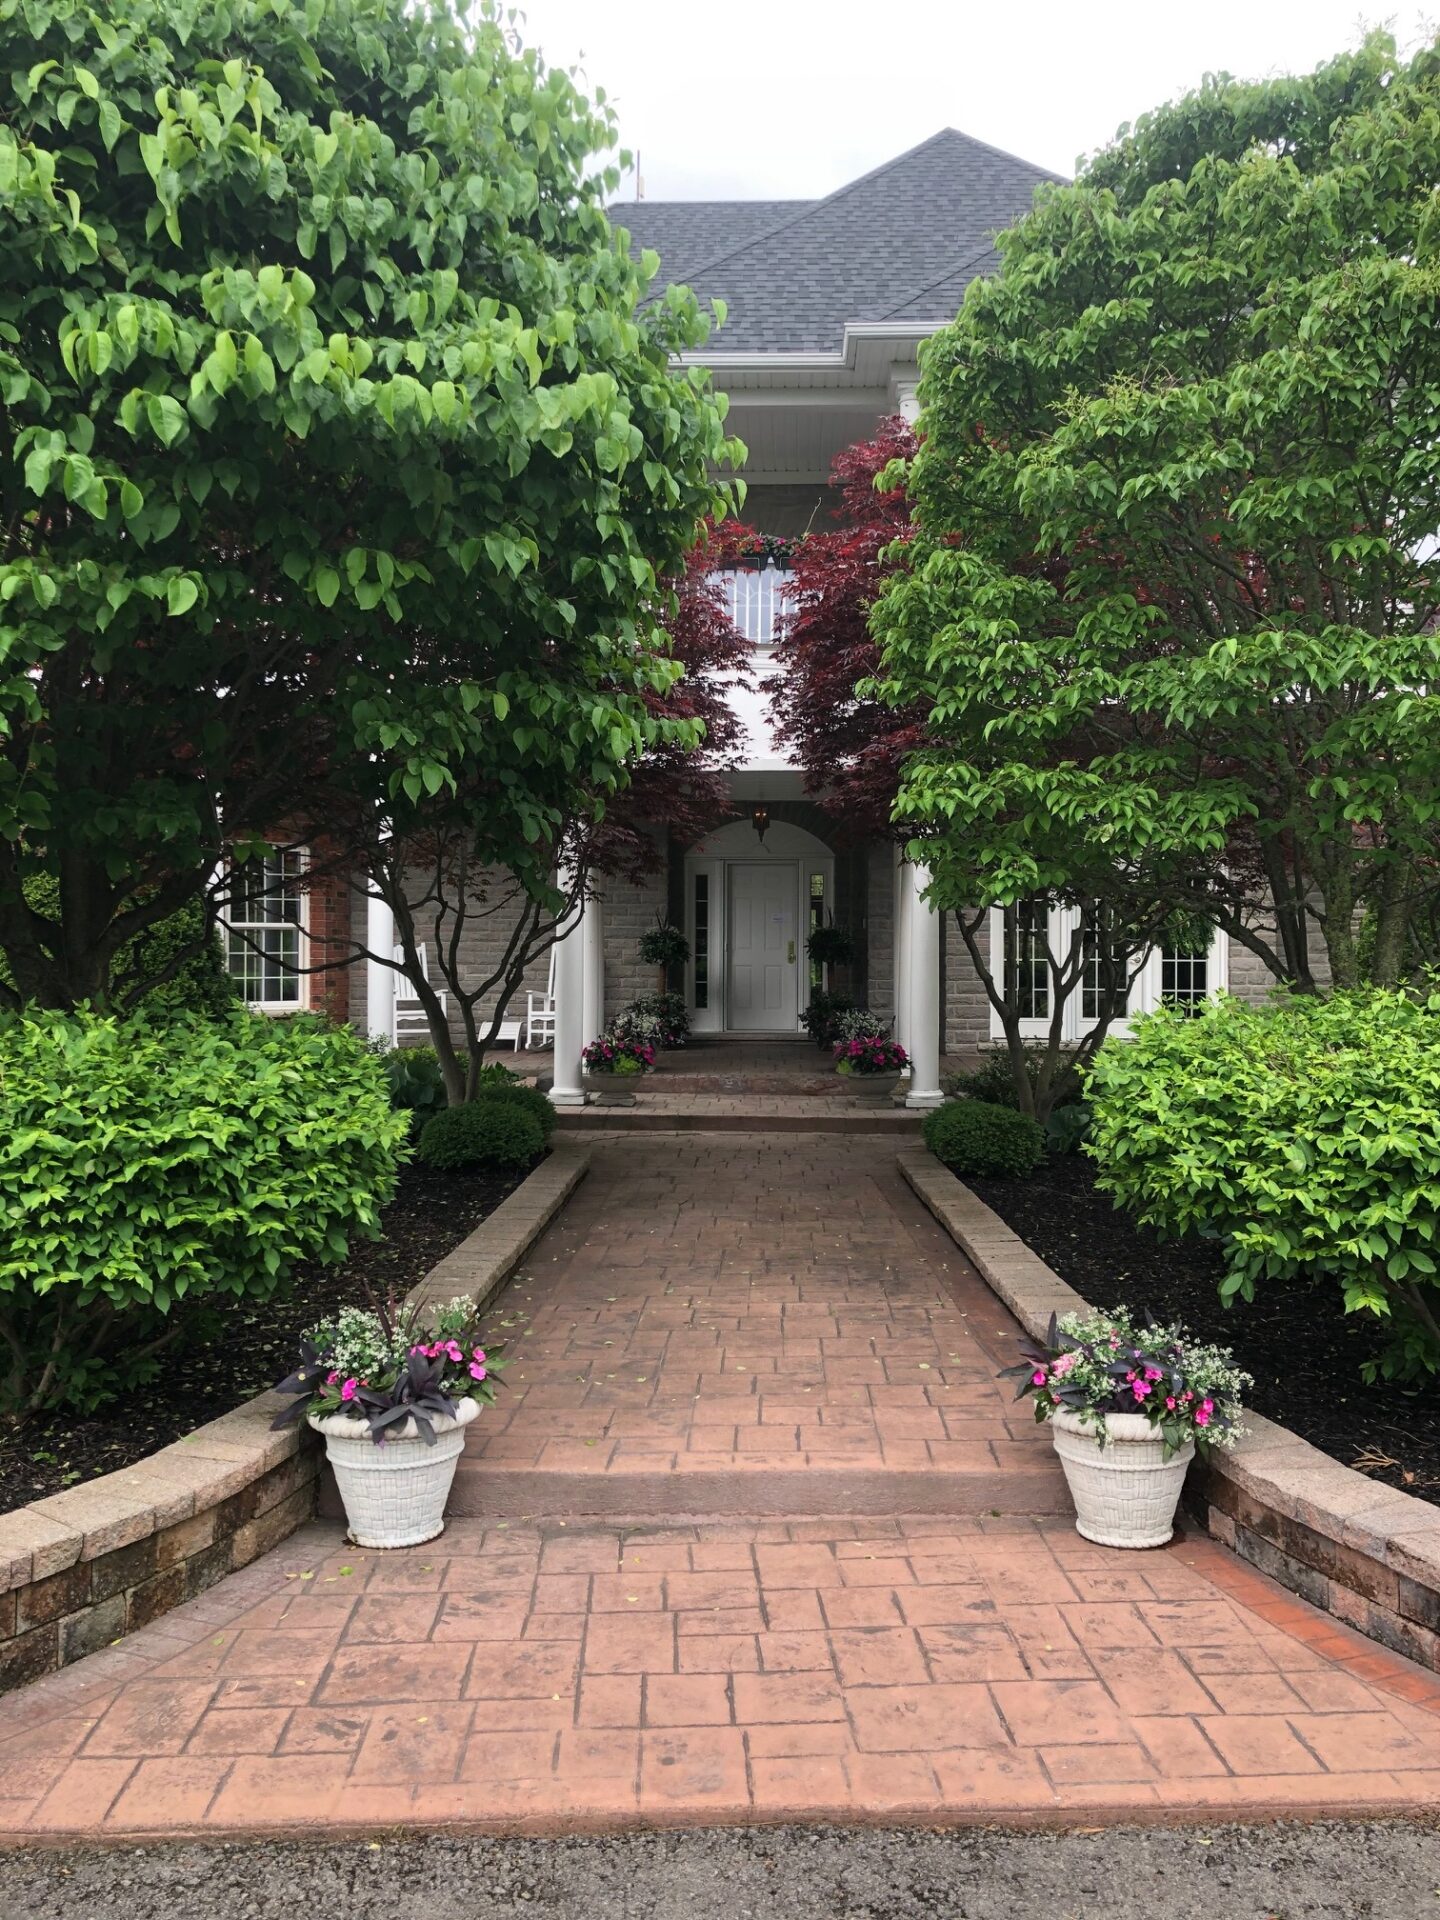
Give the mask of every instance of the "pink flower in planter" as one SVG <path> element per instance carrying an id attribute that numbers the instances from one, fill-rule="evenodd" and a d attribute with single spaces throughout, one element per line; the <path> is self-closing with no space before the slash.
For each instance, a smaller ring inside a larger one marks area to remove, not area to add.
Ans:
<path id="1" fill-rule="evenodd" d="M 1042 1369 L 1035 1372 L 1032 1378 L 1032 1384 L 1038 1386 L 1042 1386 L 1046 1384 L 1047 1376 L 1045 1371 Z"/>
<path id="2" fill-rule="evenodd" d="M 471 1361 L 468 1371 L 477 1382 L 486 1379 L 486 1367 L 478 1361 Z"/>
<path id="3" fill-rule="evenodd" d="M 1205 1427 L 1209 1425 L 1214 1409 L 1214 1402 L 1207 1397 L 1195 1410 L 1194 1417 L 1197 1426 Z"/>
<path id="4" fill-rule="evenodd" d="M 1052 1378 L 1062 1378 L 1070 1372 L 1076 1364 L 1079 1355 L 1073 1351 L 1066 1351 L 1055 1358 L 1051 1364 L 1050 1371 Z"/>
<path id="5" fill-rule="evenodd" d="M 1161 1369 L 1148 1366 L 1145 1369 L 1145 1379 L 1152 1383 L 1159 1381 L 1163 1379 L 1163 1373 Z"/>
<path id="6" fill-rule="evenodd" d="M 1138 1379 L 1134 1379 L 1131 1386 L 1133 1396 L 1137 1402 L 1142 1402 L 1148 1396 L 1152 1389 L 1149 1383 Z"/>
<path id="7" fill-rule="evenodd" d="M 346 1380 L 341 1389 L 341 1395 L 342 1401 L 349 1401 L 354 1399 L 358 1383 L 353 1377 Z"/>
<path id="8" fill-rule="evenodd" d="M 477 1345 L 472 1350 L 472 1355 L 473 1359 L 484 1364 L 486 1356 L 484 1349 Z"/>
<path id="9" fill-rule="evenodd" d="M 336 1384 L 340 1377 L 338 1371 L 332 1370 L 327 1376 L 326 1384 L 332 1386 Z"/>

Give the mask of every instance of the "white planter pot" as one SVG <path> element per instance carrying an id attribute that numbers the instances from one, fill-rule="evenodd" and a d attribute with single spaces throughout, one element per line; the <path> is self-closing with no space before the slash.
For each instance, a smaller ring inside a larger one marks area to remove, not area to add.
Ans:
<path id="1" fill-rule="evenodd" d="M 445 1509 L 468 1424 L 480 1413 L 480 1401 L 468 1397 L 456 1402 L 456 1418 L 436 1414 L 432 1422 L 437 1439 L 428 1446 L 410 1419 L 377 1444 L 364 1421 L 342 1415 L 310 1416 L 308 1424 L 325 1437 L 328 1456 L 346 1512 L 349 1536 L 356 1545 L 375 1548 L 397 1548 L 418 1545 L 435 1537 L 443 1531 Z"/>
<path id="2" fill-rule="evenodd" d="M 1105 1444 L 1101 1447 L 1097 1430 L 1069 1411 L 1059 1409 L 1051 1418 L 1052 1438 L 1076 1508 L 1076 1528 L 1083 1537 L 1100 1544 L 1128 1548 L 1156 1547 L 1168 1543 L 1186 1471 L 1195 1451 L 1193 1441 L 1165 1460 L 1163 1437 L 1142 1414 L 1105 1415 Z"/>

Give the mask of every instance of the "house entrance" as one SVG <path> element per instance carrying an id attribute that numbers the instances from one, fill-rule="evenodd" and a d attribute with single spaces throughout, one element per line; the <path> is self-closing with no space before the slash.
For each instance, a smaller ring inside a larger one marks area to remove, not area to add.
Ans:
<path id="1" fill-rule="evenodd" d="M 798 1026 L 801 965 L 801 931 L 799 923 L 799 868 L 795 862 L 729 862 L 728 866 L 727 1025 L 734 1032 L 795 1032 Z"/>

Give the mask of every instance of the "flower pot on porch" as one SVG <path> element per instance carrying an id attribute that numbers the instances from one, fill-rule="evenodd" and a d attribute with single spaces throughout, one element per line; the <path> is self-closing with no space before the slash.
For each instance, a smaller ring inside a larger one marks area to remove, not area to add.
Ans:
<path id="1" fill-rule="evenodd" d="M 1077 1532 L 1091 1541 L 1108 1546 L 1135 1548 L 1160 1546 L 1169 1541 L 1185 1474 L 1195 1450 L 1191 1441 L 1166 1459 L 1162 1432 L 1142 1414 L 1106 1413 L 1102 1430 L 1065 1409 L 1057 1407 L 1050 1419 L 1053 1442 L 1075 1504 Z"/>
<path id="2" fill-rule="evenodd" d="M 465 1429 L 482 1410 L 479 1399 L 457 1399 L 454 1419 L 439 1413 L 429 1416 L 436 1436 L 433 1446 L 421 1437 L 412 1418 L 377 1443 L 366 1421 L 342 1415 L 308 1416 L 308 1424 L 325 1438 L 327 1453 L 345 1509 L 349 1536 L 356 1545 L 371 1548 L 401 1548 L 420 1544 L 442 1533 L 446 1505 L 466 1436 Z"/>
<path id="3" fill-rule="evenodd" d="M 838 1077 L 853 1090 L 858 1105 L 869 1107 L 882 1107 L 890 1104 L 901 1079 L 901 1074 L 867 1074 L 837 1071 Z"/>
<path id="4" fill-rule="evenodd" d="M 601 1073 L 587 1070 L 584 1075 L 585 1086 L 593 1093 L 596 1103 L 601 1106 L 620 1107 L 630 1107 L 636 1105 L 636 1086 L 644 1076 L 640 1074 L 623 1075 L 610 1073 Z"/>

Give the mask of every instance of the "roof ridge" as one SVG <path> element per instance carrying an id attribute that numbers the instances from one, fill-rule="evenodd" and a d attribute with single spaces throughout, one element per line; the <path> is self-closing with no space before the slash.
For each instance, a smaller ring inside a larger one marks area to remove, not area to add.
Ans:
<path id="1" fill-rule="evenodd" d="M 784 232 L 801 220 L 811 217 L 855 190 L 881 177 L 951 134 L 968 141 L 969 137 L 949 127 L 940 129 L 913 147 L 855 178 L 817 200 L 801 204 L 802 210 L 740 243 L 730 246 L 720 253 L 695 263 L 687 270 L 690 277 L 706 272 Z"/>

